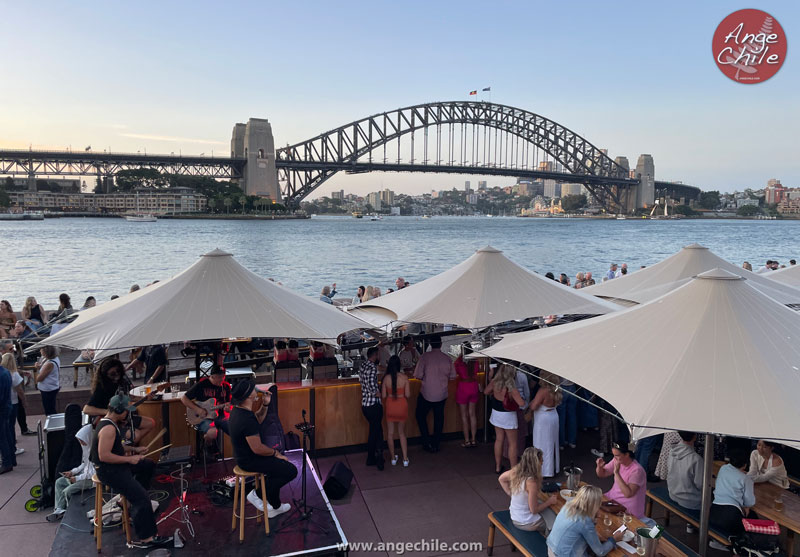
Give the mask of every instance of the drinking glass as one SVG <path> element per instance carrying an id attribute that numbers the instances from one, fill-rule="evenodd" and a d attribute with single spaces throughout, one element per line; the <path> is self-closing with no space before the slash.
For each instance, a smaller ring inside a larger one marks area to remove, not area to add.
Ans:
<path id="1" fill-rule="evenodd" d="M 641 545 L 636 547 L 636 552 L 637 554 L 642 556 L 646 555 L 646 551 L 645 547 Z"/>
<path id="2" fill-rule="evenodd" d="M 630 524 L 632 520 L 632 516 L 627 512 L 626 511 L 623 515 L 623 521 L 626 525 Z"/>
<path id="3" fill-rule="evenodd" d="M 150 385 L 146 385 L 148 386 L 145 386 L 145 394 L 148 395 L 151 393 L 152 387 Z"/>
<path id="4" fill-rule="evenodd" d="M 605 515 L 603 519 L 603 523 L 609 531 L 610 531 L 612 524 L 612 519 L 610 515 L 606 514 Z"/>
<path id="5" fill-rule="evenodd" d="M 774 506 L 775 510 L 781 512 L 784 510 L 784 506 L 783 502 L 782 495 L 779 495 L 775 497 L 774 502 Z"/>

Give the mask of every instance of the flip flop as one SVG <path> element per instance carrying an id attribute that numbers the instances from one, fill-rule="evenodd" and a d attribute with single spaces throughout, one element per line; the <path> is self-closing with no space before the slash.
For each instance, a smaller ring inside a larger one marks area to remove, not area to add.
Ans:
<path id="1" fill-rule="evenodd" d="M 463 448 L 470 448 L 472 445 L 468 442 L 462 442 L 460 446 Z"/>
<path id="2" fill-rule="evenodd" d="M 477 446 L 477 442 L 473 441 L 472 440 L 469 444 L 469 447 L 472 448 L 476 448 Z"/>

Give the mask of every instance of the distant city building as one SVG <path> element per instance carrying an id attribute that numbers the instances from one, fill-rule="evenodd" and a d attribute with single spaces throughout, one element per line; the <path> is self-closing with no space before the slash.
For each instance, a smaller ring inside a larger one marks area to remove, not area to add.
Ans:
<path id="1" fill-rule="evenodd" d="M 57 211 L 74 211 L 122 213 L 136 211 L 159 214 L 174 214 L 204 212 L 207 208 L 207 197 L 189 188 L 171 188 L 166 191 L 139 190 L 137 199 L 137 192 L 130 192 L 105 194 L 34 192 L 9 192 L 12 206 L 28 209 L 45 209 Z"/>
<path id="2" fill-rule="evenodd" d="M 332 200 L 333 199 L 344 200 L 345 197 L 344 190 L 340 190 L 338 191 L 333 191 L 331 195 Z"/>
<path id="3" fill-rule="evenodd" d="M 380 197 L 382 205 L 391 206 L 394 204 L 394 199 L 395 195 L 393 191 L 387 188 L 380 192 Z"/>
<path id="4" fill-rule="evenodd" d="M 382 205 L 381 198 L 381 192 L 373 192 L 368 194 L 366 202 L 371 205 L 374 210 L 377 211 L 381 210 Z"/>
<path id="5" fill-rule="evenodd" d="M 478 190 L 481 191 L 485 191 L 487 188 L 487 181 L 483 180 L 484 181 L 478 181 Z"/>
<path id="6" fill-rule="evenodd" d="M 586 194 L 586 190 L 583 184 L 577 183 L 561 183 L 561 196 L 564 197 L 568 195 L 577 195 Z"/>
<path id="7" fill-rule="evenodd" d="M 558 198 L 562 197 L 562 184 L 557 182 L 554 180 L 548 180 L 543 181 L 543 191 L 544 197 L 552 199 Z"/>
<path id="8" fill-rule="evenodd" d="M 401 211 L 400 207 L 391 207 L 390 214 L 394 216 L 399 216 L 401 215 Z"/>
<path id="9" fill-rule="evenodd" d="M 784 200 L 788 188 L 784 187 L 780 182 L 780 180 L 774 179 L 770 179 L 765 190 L 765 204 L 774 204 L 779 203 Z"/>
<path id="10" fill-rule="evenodd" d="M 468 193 L 471 191 L 471 182 L 469 181 L 465 181 L 465 192 Z"/>
<path id="11" fill-rule="evenodd" d="M 740 208 L 744 206 L 754 206 L 758 207 L 759 205 L 759 200 L 757 199 L 744 198 L 740 199 L 737 199 L 737 208 Z"/>
<path id="12" fill-rule="evenodd" d="M 473 205 L 477 204 L 478 200 L 478 195 L 474 193 L 469 193 L 465 196 L 467 204 L 471 204 Z"/>

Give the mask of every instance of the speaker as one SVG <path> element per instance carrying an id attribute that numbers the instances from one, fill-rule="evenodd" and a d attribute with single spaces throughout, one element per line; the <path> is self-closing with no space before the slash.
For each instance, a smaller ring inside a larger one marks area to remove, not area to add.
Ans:
<path id="1" fill-rule="evenodd" d="M 329 472 L 324 483 L 323 488 L 329 499 L 339 499 L 345 496 L 348 492 L 352 483 L 353 475 L 352 471 L 341 461 L 337 461 L 333 466 Z"/>
<path id="2" fill-rule="evenodd" d="M 64 413 L 60 414 L 53 414 L 46 417 L 45 424 L 42 430 L 42 437 L 44 452 L 44 458 L 46 469 L 47 479 L 51 484 L 55 482 L 56 478 L 56 466 L 64 446 L 65 438 Z"/>

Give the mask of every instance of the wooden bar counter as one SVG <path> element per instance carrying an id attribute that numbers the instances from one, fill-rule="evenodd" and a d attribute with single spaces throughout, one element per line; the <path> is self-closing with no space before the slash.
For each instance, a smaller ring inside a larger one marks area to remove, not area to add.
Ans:
<path id="1" fill-rule="evenodd" d="M 361 388 L 357 378 L 342 379 L 316 380 L 310 385 L 303 385 L 299 382 L 285 383 L 278 383 L 278 406 L 280 419 L 285 431 L 294 431 L 294 426 L 302 421 L 302 408 L 308 411 L 308 421 L 316 426 L 315 430 L 314 449 L 329 449 L 366 444 L 368 436 L 368 424 L 361 411 Z M 459 408 L 455 401 L 456 381 L 449 382 L 447 403 L 445 409 L 444 433 L 461 432 L 462 428 Z M 416 379 L 410 379 L 411 394 L 409 401 L 409 415 L 406 425 L 406 432 L 409 439 L 420 436 L 415 417 L 415 413 L 421 382 Z M 484 398 L 481 394 L 475 411 L 479 419 L 479 428 L 482 421 Z M 430 432 L 434 431 L 432 411 L 428 416 Z M 483 372 L 478 377 L 479 384 L 484 385 Z"/>

